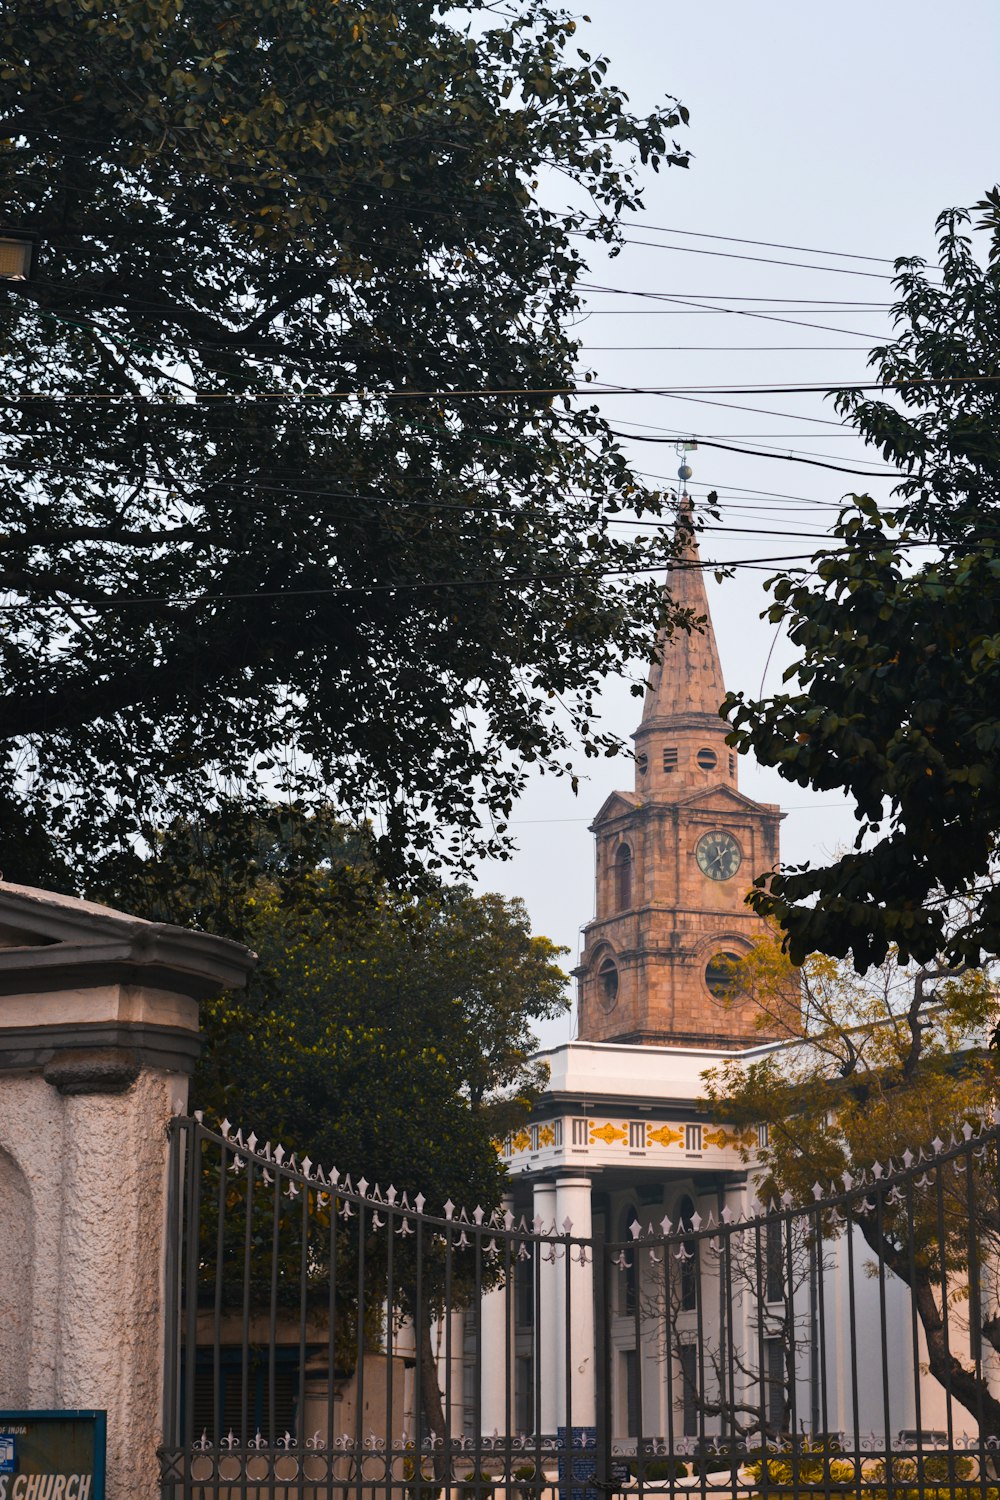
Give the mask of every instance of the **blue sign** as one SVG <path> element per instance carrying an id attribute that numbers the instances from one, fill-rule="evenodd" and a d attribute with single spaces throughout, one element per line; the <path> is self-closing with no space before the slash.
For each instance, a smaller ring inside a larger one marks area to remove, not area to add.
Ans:
<path id="1" fill-rule="evenodd" d="M 50 1496 L 59 1500 L 105 1500 L 106 1412 L 97 1410 L 0 1411 L 0 1500 L 29 1500 L 38 1495 Z"/>

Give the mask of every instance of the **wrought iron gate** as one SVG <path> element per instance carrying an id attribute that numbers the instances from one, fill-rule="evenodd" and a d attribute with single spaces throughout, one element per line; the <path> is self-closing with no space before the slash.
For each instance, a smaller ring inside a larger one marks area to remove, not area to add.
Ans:
<path id="1" fill-rule="evenodd" d="M 171 1173 L 163 1487 L 168 1500 L 352 1499 L 557 1500 L 646 1492 L 847 1496 L 883 1500 L 1000 1500 L 995 1460 L 1000 1436 L 1000 1357 L 998 1127 L 991 1125 L 826 1190 L 817 1183 L 811 1204 L 764 1204 L 753 1216 L 632 1223 L 623 1243 L 499 1211 L 428 1210 L 423 1200 L 333 1174 L 227 1128 L 215 1133 L 196 1118 L 175 1121 Z"/>

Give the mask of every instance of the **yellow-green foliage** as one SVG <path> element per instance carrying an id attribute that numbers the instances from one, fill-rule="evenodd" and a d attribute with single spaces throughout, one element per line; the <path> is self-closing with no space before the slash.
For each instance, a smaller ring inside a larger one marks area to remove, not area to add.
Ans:
<path id="1" fill-rule="evenodd" d="M 862 1500 L 1000 1500 L 1000 1490 L 993 1485 L 983 1490 L 977 1485 L 968 1484 L 943 1487 L 902 1487 L 894 1484 L 891 1488 L 869 1488 L 867 1482 L 863 1481 Z M 828 1486 L 822 1482 L 808 1482 L 803 1478 L 795 1489 L 784 1489 L 768 1486 L 758 1486 L 756 1493 L 766 1494 L 769 1500 L 799 1500 L 804 1491 L 817 1495 L 826 1493 Z M 829 1488 L 833 1490 L 854 1490 L 854 1480 L 834 1485 L 832 1479 Z"/>
<path id="2" fill-rule="evenodd" d="M 951 1474 L 957 1480 L 967 1480 L 973 1476 L 974 1464 L 970 1458 L 953 1454 L 939 1453 L 920 1457 L 894 1456 L 887 1465 L 885 1460 L 862 1460 L 860 1482 L 865 1500 L 977 1500 L 1000 1500 L 1000 1491 L 993 1486 L 985 1491 L 974 1485 L 947 1483 Z M 770 1456 L 748 1466 L 757 1491 L 768 1495 L 769 1500 L 795 1500 L 802 1491 L 853 1490 L 858 1484 L 856 1465 L 852 1459 L 806 1453 L 796 1459 L 792 1455 Z M 932 1481 L 932 1487 L 919 1487 L 919 1473 L 922 1466 L 925 1481 Z M 871 1486 L 884 1486 L 888 1477 L 892 1480 L 892 1489 Z M 936 1487 L 943 1481 L 948 1487 Z"/>
<path id="3" fill-rule="evenodd" d="M 826 1458 L 821 1454 L 801 1456 L 796 1462 L 792 1456 L 770 1457 L 747 1466 L 758 1488 L 770 1491 L 796 1482 L 800 1485 L 825 1485 L 824 1468 L 832 1487 L 854 1483 L 855 1467 L 852 1461 L 839 1458 Z"/>

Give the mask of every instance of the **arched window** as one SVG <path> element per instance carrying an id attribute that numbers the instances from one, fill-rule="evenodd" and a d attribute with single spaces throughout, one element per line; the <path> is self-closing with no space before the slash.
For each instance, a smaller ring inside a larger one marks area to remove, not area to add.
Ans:
<path id="1" fill-rule="evenodd" d="M 608 955 L 599 964 L 597 973 L 599 994 L 601 1003 L 605 1010 L 611 1010 L 617 1001 L 619 986 L 619 978 L 617 966 L 612 956 Z"/>
<path id="2" fill-rule="evenodd" d="M 697 1305 L 698 1271 L 698 1242 L 693 1239 L 684 1239 L 681 1249 L 683 1253 L 680 1262 L 680 1307 L 682 1311 L 694 1311 Z M 678 1227 L 682 1233 L 689 1234 L 693 1228 L 694 1204 L 690 1197 L 685 1196 L 678 1206 Z"/>
<path id="3" fill-rule="evenodd" d="M 632 852 L 630 846 L 624 843 L 618 848 L 615 858 L 614 876 L 615 884 L 615 909 L 619 911 L 628 909 L 632 903 Z"/>

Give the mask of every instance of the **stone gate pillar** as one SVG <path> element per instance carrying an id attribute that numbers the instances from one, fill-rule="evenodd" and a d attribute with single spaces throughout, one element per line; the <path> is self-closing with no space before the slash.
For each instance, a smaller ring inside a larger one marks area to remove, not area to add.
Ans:
<path id="1" fill-rule="evenodd" d="M 93 903 L 0 882 L 0 1322 L 0 1407 L 40 1409 L 94 1408 L 107 1410 L 107 1500 L 153 1500 L 160 1494 L 156 1450 L 161 1437 L 164 1334 L 164 1261 L 169 1119 L 186 1107 L 189 1076 L 198 1053 L 198 1000 L 243 983 L 254 961 L 247 949 L 224 939 L 144 921 Z"/>

